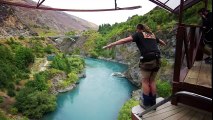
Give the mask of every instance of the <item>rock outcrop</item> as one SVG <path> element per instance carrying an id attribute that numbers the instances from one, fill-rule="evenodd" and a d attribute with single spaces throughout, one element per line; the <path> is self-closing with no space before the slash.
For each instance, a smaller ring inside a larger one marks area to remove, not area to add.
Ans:
<path id="1" fill-rule="evenodd" d="M 19 36 L 21 35 L 26 36 L 33 35 L 34 33 L 30 28 L 21 22 L 15 14 L 13 9 L 11 7 L 4 5 L 0 5 L 0 37 L 11 36 Z"/>

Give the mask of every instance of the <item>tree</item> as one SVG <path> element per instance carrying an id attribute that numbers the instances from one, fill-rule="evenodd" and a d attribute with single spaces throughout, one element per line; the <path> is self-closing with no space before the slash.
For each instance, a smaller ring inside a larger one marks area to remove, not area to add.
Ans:
<path id="1" fill-rule="evenodd" d="M 62 57 L 65 55 L 56 55 L 54 58 L 53 63 L 52 61 L 51 67 L 56 69 L 64 71 L 68 74 L 68 73 L 73 72 L 79 73 L 84 67 L 85 63 L 84 63 L 83 59 L 82 59 L 78 57 Z"/>
<path id="2" fill-rule="evenodd" d="M 48 85 L 46 84 L 45 77 L 44 75 L 36 74 L 35 76 L 35 80 L 29 81 L 26 85 L 26 87 L 29 87 L 35 89 L 33 90 L 41 91 L 46 90 L 47 92 L 48 88 Z"/>
<path id="3" fill-rule="evenodd" d="M 15 51 L 15 55 L 16 65 L 19 69 L 26 70 L 26 68 L 31 64 L 29 63 L 33 63 L 35 58 L 35 57 L 30 49 L 25 47 L 21 47 L 16 50 L 18 51 Z"/>
<path id="4" fill-rule="evenodd" d="M 52 54 L 54 51 L 54 47 L 52 45 L 48 45 L 44 48 L 44 52 L 46 52 L 48 54 Z"/>
<path id="5" fill-rule="evenodd" d="M 131 111 L 132 107 L 133 107 L 139 104 L 138 101 L 139 100 L 131 99 L 129 100 L 124 104 L 122 108 L 119 112 L 118 120 L 132 120 L 131 117 Z"/>
<path id="6" fill-rule="evenodd" d="M 34 91 L 33 93 L 33 89 L 28 88 L 24 88 L 26 89 L 21 90 L 17 96 L 16 97 L 16 101 L 15 105 L 19 111 L 23 112 L 22 113 L 30 118 L 38 119 L 42 117 L 43 115 L 44 114 L 55 110 L 56 106 L 56 97 L 53 95 L 48 94 L 46 91 Z"/>
<path id="7" fill-rule="evenodd" d="M 16 66 L 14 64 L 14 58 L 12 53 L 11 50 L 4 46 L 0 45 L 0 89 L 3 88 L 9 87 L 7 86 L 13 81 L 13 77 L 14 75 L 17 70 Z"/>

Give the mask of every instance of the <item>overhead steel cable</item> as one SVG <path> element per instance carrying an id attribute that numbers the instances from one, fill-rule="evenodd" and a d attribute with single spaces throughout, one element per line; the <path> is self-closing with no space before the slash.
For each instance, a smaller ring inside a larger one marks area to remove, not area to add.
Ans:
<path id="1" fill-rule="evenodd" d="M 41 6 L 39 7 L 32 5 L 25 4 L 21 3 L 10 2 L 6 1 L 0 1 L 0 4 L 4 4 L 8 5 L 21 7 L 34 9 L 45 10 L 59 11 L 63 11 L 78 12 L 94 12 L 109 11 L 124 10 L 132 10 L 136 9 L 141 8 L 141 6 L 137 6 L 127 7 L 120 8 L 114 9 L 116 8 L 106 9 L 86 9 L 88 10 L 84 9 L 69 9 L 55 8 L 45 7 Z"/>

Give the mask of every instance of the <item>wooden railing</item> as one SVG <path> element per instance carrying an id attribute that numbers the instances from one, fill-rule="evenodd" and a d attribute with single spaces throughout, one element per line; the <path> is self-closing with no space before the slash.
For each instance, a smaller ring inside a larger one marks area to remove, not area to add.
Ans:
<path id="1" fill-rule="evenodd" d="M 176 38 L 177 41 L 176 42 L 175 61 L 174 68 L 174 73 L 173 82 L 177 82 L 175 83 L 181 82 L 183 81 L 187 74 L 189 69 L 192 67 L 196 58 L 197 52 L 198 54 L 198 49 L 201 44 L 201 37 L 202 35 L 201 26 L 188 25 L 181 24 L 178 28 Z"/>

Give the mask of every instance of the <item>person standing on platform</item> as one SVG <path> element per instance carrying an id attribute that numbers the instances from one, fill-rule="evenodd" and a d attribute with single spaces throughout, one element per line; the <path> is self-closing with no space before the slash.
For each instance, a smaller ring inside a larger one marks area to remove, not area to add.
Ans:
<path id="1" fill-rule="evenodd" d="M 163 40 L 156 38 L 156 37 L 147 27 L 142 24 L 138 24 L 136 28 L 136 33 L 130 36 L 119 40 L 115 42 L 109 44 L 103 47 L 103 49 L 110 48 L 114 46 L 130 42 L 135 42 L 139 50 L 141 55 L 140 60 L 139 66 L 141 70 L 142 78 L 141 83 L 142 81 L 142 90 L 143 92 L 141 96 L 141 100 L 140 104 L 142 108 L 146 109 L 156 104 L 156 83 L 155 78 L 160 67 L 160 60 L 161 56 L 160 51 L 157 44 L 159 43 L 162 45 L 166 45 L 166 44 Z"/>

